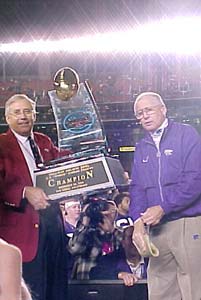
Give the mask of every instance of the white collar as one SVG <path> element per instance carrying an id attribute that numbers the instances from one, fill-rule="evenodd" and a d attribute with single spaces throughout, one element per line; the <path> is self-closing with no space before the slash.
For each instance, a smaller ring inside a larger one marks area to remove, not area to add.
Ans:
<path id="1" fill-rule="evenodd" d="M 145 263 L 144 258 L 145 257 L 141 257 L 141 258 L 137 265 L 135 267 L 134 264 L 127 259 L 127 262 L 129 266 L 136 268 L 140 265 L 144 264 Z"/>
<path id="2" fill-rule="evenodd" d="M 158 129 L 157 129 L 152 133 L 151 134 L 152 137 L 161 136 L 162 136 L 164 130 L 168 125 L 168 120 L 167 117 Z"/>
<path id="3" fill-rule="evenodd" d="M 13 130 L 11 128 L 11 130 L 15 136 L 17 140 L 23 144 L 27 142 L 28 138 L 28 136 L 24 136 L 20 135 Z M 30 136 L 33 136 L 33 133 L 31 133 Z"/>

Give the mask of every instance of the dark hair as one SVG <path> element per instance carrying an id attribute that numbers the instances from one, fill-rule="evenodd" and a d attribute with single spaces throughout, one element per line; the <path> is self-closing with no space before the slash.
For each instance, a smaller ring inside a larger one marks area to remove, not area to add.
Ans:
<path id="1" fill-rule="evenodd" d="M 114 201 L 118 207 L 119 203 L 120 205 L 122 201 L 125 197 L 130 197 L 129 193 L 127 192 L 123 192 L 118 194 L 117 194 L 114 199 Z"/>
<path id="2" fill-rule="evenodd" d="M 122 240 L 126 240 L 125 239 L 127 231 L 131 231 L 129 230 L 133 231 L 134 229 L 134 225 L 132 225 L 125 227 L 123 230 L 123 235 Z M 132 237 L 132 234 L 131 235 Z"/>
<path id="3" fill-rule="evenodd" d="M 94 227 L 96 227 L 98 224 L 103 222 L 103 216 L 102 212 L 108 210 L 110 205 L 107 201 L 107 200 L 100 198 L 92 198 L 94 199 L 89 199 L 89 202 L 87 207 L 84 213 L 84 215 L 88 217 L 89 219 L 89 226 Z"/>

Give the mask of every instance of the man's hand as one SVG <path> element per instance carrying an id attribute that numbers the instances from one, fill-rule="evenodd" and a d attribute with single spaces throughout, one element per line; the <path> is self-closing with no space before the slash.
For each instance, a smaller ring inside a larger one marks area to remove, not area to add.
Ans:
<path id="1" fill-rule="evenodd" d="M 118 279 L 122 279 L 125 285 L 128 286 L 133 286 L 138 280 L 138 278 L 133 274 L 126 272 L 121 272 L 119 273 L 118 274 Z"/>
<path id="2" fill-rule="evenodd" d="M 144 223 L 148 225 L 155 225 L 159 223 L 164 214 L 164 212 L 161 206 L 160 205 L 156 205 L 158 206 L 155 206 L 148 208 L 145 212 L 140 215 L 142 215 L 141 218 L 143 222 Z"/>
<path id="3" fill-rule="evenodd" d="M 24 195 L 29 202 L 34 208 L 35 210 L 46 209 L 50 204 L 48 202 L 48 198 L 46 194 L 45 194 L 43 190 L 37 187 L 34 187 L 28 186 L 26 187 L 25 188 Z"/>

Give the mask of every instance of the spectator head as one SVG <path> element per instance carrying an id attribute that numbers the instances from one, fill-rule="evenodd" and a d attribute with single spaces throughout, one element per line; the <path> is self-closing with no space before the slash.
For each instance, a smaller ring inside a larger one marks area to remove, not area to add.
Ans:
<path id="1" fill-rule="evenodd" d="M 117 208 L 119 213 L 123 215 L 127 215 L 129 210 L 130 200 L 130 196 L 128 192 L 123 192 L 118 194 L 117 194 L 114 199 L 115 204 L 116 202 Z"/>
<path id="2" fill-rule="evenodd" d="M 68 219 L 68 217 L 72 219 L 78 220 L 80 216 L 81 210 L 81 204 L 79 200 L 75 198 L 70 198 L 64 202 L 64 213 L 67 219 Z"/>
<path id="3" fill-rule="evenodd" d="M 132 236 L 134 228 L 133 226 L 129 226 L 124 229 L 123 238 L 121 243 L 125 253 L 126 258 L 132 258 L 140 255 L 137 249 L 133 243 L 132 240 Z"/>

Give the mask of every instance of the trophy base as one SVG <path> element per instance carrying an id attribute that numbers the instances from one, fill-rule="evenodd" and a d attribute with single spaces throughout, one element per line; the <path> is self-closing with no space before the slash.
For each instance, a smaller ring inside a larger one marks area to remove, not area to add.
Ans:
<path id="1" fill-rule="evenodd" d="M 35 171 L 35 178 L 36 186 L 42 188 L 49 198 L 49 200 L 63 200 L 63 198 L 75 195 L 84 194 L 93 194 L 110 189 L 113 189 L 127 184 L 124 174 L 124 171 L 120 163 L 117 159 L 111 157 L 107 157 L 102 154 L 98 156 L 82 159 L 71 161 L 64 162 L 53 166 L 45 167 L 43 169 Z"/>

